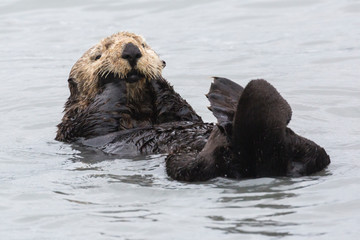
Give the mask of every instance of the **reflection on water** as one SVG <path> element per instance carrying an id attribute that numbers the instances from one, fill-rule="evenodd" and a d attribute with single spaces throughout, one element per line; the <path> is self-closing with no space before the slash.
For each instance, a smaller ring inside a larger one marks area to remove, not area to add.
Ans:
<path id="1" fill-rule="evenodd" d="M 356 1 L 248 1 L 227 0 L 223 1 L 129 1 L 99 0 L 83 1 L 1 0 L 0 5 L 0 76 L 2 80 L 0 108 L 1 121 L 0 128 L 0 231 L 1 239 L 237 239 L 357 239 L 359 234 L 360 194 L 358 190 L 360 181 L 359 146 L 360 91 L 359 72 L 360 3 Z M 121 30 L 127 30 L 142 34 L 167 63 L 163 74 L 206 121 L 215 121 L 206 107 L 208 103 L 204 94 L 208 91 L 212 76 L 224 76 L 235 80 L 243 86 L 252 78 L 264 78 L 270 81 L 288 101 L 293 109 L 292 129 L 325 147 L 333 160 L 328 169 L 313 176 L 298 178 L 266 178 L 237 181 L 219 178 L 203 183 L 185 183 L 170 180 L 165 172 L 163 155 L 143 156 L 122 159 L 96 150 L 54 141 L 56 126 L 62 116 L 63 105 L 68 95 L 66 79 L 72 65 L 87 49 L 104 37 Z"/>

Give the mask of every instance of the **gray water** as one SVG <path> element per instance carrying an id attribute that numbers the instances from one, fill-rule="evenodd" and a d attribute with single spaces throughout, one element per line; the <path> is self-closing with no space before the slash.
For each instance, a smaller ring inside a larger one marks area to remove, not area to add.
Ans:
<path id="1" fill-rule="evenodd" d="M 360 229 L 360 127 L 360 0 L 277 0 L 167 1 L 125 0 L 121 1 L 77 0 L 0 0 L 0 116 L 0 239 L 233 239 L 359 239 Z M 204 94 L 208 91 L 212 76 L 224 76 L 244 85 L 251 79 L 264 78 L 273 84 L 292 106 L 294 116 L 289 126 L 300 134 L 325 147 L 333 162 L 326 170 L 312 176 L 297 178 L 266 178 L 238 181 L 219 178 L 203 183 L 188 184 L 174 181 L 168 178 L 164 170 L 164 156 L 157 155 L 132 159 L 122 159 L 55 141 L 56 124 L 60 122 L 64 102 L 68 96 L 67 77 L 71 67 L 86 50 L 106 36 L 124 30 L 142 34 L 167 63 L 163 74 L 206 121 L 214 121 Z"/>

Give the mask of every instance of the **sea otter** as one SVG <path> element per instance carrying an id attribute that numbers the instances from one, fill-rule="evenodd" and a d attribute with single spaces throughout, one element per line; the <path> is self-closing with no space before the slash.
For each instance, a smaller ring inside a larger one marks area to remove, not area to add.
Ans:
<path id="1" fill-rule="evenodd" d="M 166 63 L 148 46 L 143 38 L 131 33 L 121 32 L 104 39 L 85 53 L 75 64 L 70 73 L 69 80 L 70 96 L 65 104 L 64 117 L 58 127 L 56 140 L 80 143 L 84 145 L 99 148 L 106 152 L 121 155 L 131 155 L 161 153 L 167 153 L 166 170 L 169 176 L 177 180 L 188 181 L 204 181 L 215 177 L 244 178 L 274 176 L 296 176 L 307 175 L 321 170 L 329 164 L 330 160 L 324 149 L 313 142 L 297 135 L 287 126 L 291 118 L 291 108 L 272 85 L 264 80 L 253 80 L 244 88 L 228 79 L 215 77 L 207 96 L 211 104 L 209 108 L 218 120 L 218 124 L 204 123 L 191 107 L 170 85 L 160 74 Z"/>
<path id="2" fill-rule="evenodd" d="M 82 57 L 72 67 L 68 80 L 70 95 L 65 105 L 64 115 L 62 121 L 58 126 L 56 140 L 68 142 L 72 142 L 82 138 L 90 138 L 121 130 L 150 126 L 166 122 L 181 121 L 189 121 L 195 123 L 202 123 L 202 119 L 198 116 L 189 104 L 175 92 L 168 82 L 163 78 L 161 74 L 165 64 L 140 35 L 126 32 L 120 32 L 104 39 L 84 53 Z"/>

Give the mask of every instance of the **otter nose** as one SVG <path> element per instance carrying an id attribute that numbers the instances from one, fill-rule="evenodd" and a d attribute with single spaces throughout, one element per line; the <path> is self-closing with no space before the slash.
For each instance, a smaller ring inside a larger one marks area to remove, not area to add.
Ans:
<path id="1" fill-rule="evenodd" d="M 125 46 L 121 56 L 122 58 L 127 60 L 131 66 L 132 67 L 134 67 L 136 64 L 138 60 L 138 59 L 142 57 L 142 55 L 139 48 L 132 43 L 127 43 Z"/>

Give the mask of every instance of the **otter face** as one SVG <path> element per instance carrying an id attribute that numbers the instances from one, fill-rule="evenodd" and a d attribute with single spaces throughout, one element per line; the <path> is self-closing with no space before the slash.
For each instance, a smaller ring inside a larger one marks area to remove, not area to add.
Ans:
<path id="1" fill-rule="evenodd" d="M 101 91 L 101 87 L 110 82 L 122 81 L 126 81 L 129 90 L 128 94 L 133 95 L 137 92 L 141 92 L 141 87 L 148 81 L 155 78 L 161 77 L 162 70 L 165 66 L 165 62 L 161 60 L 154 50 L 148 46 L 143 37 L 132 33 L 124 32 L 119 32 L 104 39 L 90 49 L 76 62 L 71 71 L 69 78 L 76 82 L 78 97 L 82 100 L 86 100 L 93 99 L 95 95 Z"/>

